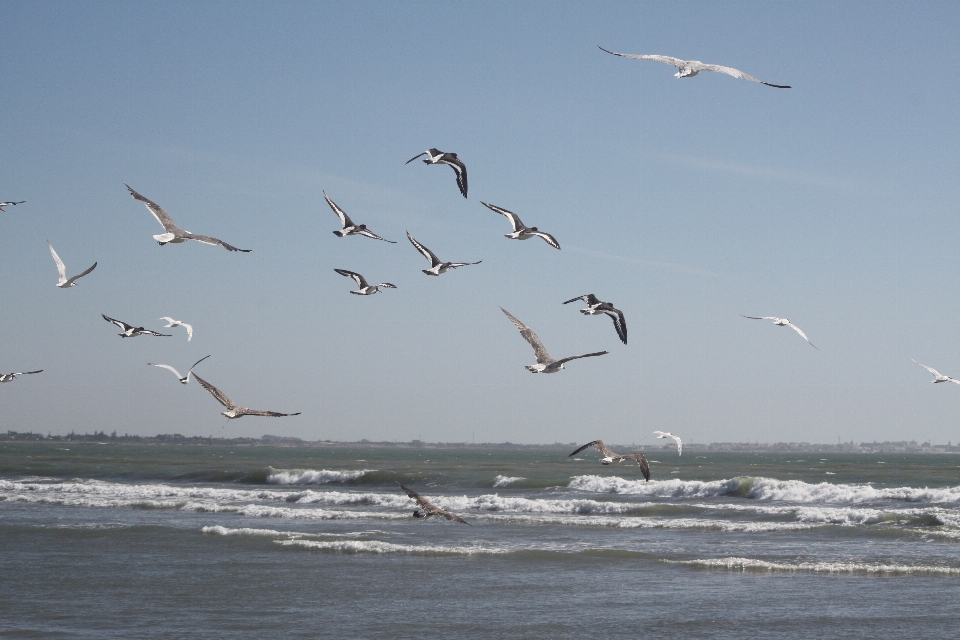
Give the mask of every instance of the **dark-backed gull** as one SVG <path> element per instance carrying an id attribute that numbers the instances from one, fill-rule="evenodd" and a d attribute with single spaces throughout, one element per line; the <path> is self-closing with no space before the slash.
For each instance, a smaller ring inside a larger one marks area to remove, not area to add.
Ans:
<path id="1" fill-rule="evenodd" d="M 432 504 L 416 492 L 399 483 L 400 488 L 404 490 L 409 497 L 415 500 L 419 508 L 412 513 L 415 518 L 427 518 L 431 516 L 441 516 L 449 520 L 469 525 L 470 524 L 458 516 Z"/>
<path id="2" fill-rule="evenodd" d="M 458 186 L 460 191 L 464 198 L 467 198 L 467 171 L 465 165 L 458 157 L 456 153 L 448 152 L 442 152 L 434 148 L 432 148 L 427 151 L 421 153 L 404 163 L 408 164 L 414 160 L 424 155 L 429 157 L 422 161 L 427 164 L 445 164 L 451 167 L 455 171 Z"/>
<path id="3" fill-rule="evenodd" d="M 360 235 L 379 240 L 391 243 L 397 242 L 387 240 L 375 234 L 367 228 L 365 224 L 356 225 L 342 209 L 335 203 L 323 192 L 325 200 L 341 221 L 343 229 L 332 232 L 338 237 L 345 237 L 351 235 Z"/>
<path id="4" fill-rule="evenodd" d="M 370 285 L 361 274 L 343 269 L 334 268 L 335 272 L 343 276 L 353 278 L 359 287 L 359 290 L 350 292 L 351 294 L 362 295 L 371 295 L 380 292 L 380 287 L 391 288 L 398 288 L 390 283 L 380 283 L 376 285 Z"/>
<path id="5" fill-rule="evenodd" d="M 538 230 L 537 227 L 526 227 L 516 214 L 500 207 L 486 203 L 481 201 L 481 204 L 498 213 L 505 216 L 510 220 L 513 230 L 512 234 L 505 234 L 506 238 L 521 240 L 525 240 L 534 237 L 540 237 L 551 246 L 558 250 L 561 248 L 559 244 L 553 236 L 547 233 Z"/>
<path id="6" fill-rule="evenodd" d="M 146 329 L 142 327 L 134 327 L 126 323 L 106 316 L 103 313 L 102 316 L 105 320 L 118 326 L 123 332 L 119 334 L 121 338 L 136 337 L 143 334 L 162 337 L 171 337 L 170 334 L 163 334 Z"/>
<path id="7" fill-rule="evenodd" d="M 446 271 L 464 266 L 479 264 L 483 261 L 468 263 L 441 262 L 434 253 L 413 238 L 409 232 L 406 232 L 408 239 L 419 252 L 431 262 L 431 268 L 428 270 L 422 270 L 425 274 L 433 276 L 438 276 Z"/>
<path id="8" fill-rule="evenodd" d="M 623 313 L 614 307 L 612 303 L 600 301 L 595 295 L 591 293 L 571 299 L 562 304 L 566 304 L 580 300 L 584 301 L 588 304 L 588 308 L 579 310 L 583 315 L 608 315 L 613 321 L 617 334 L 623 343 L 627 345 L 627 330 Z"/>
<path id="9" fill-rule="evenodd" d="M 605 456 L 600 460 L 603 465 L 617 464 L 623 460 L 635 460 L 640 467 L 642 474 L 647 482 L 650 478 L 650 474 L 648 461 L 642 453 L 638 452 L 620 455 L 613 452 L 606 446 L 602 440 L 596 440 L 579 447 L 567 457 L 571 457 L 591 446 L 601 452 Z"/>

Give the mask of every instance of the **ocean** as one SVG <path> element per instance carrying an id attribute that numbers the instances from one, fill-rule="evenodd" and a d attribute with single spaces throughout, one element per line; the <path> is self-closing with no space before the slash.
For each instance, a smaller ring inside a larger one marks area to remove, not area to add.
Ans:
<path id="1" fill-rule="evenodd" d="M 406 638 L 454 635 L 469 638 L 574 638 L 648 635 L 657 638 L 956 638 L 960 587 L 960 455 L 707 453 L 647 450 L 653 479 L 646 483 L 633 462 L 605 468 L 592 448 L 570 459 L 565 449 L 445 448 L 341 445 L 321 447 L 158 445 L 0 442 L 0 637 L 85 638 L 277 637 L 290 638 Z M 413 519 L 414 503 L 399 489 L 398 481 L 468 521 L 472 527 L 437 518 Z"/>

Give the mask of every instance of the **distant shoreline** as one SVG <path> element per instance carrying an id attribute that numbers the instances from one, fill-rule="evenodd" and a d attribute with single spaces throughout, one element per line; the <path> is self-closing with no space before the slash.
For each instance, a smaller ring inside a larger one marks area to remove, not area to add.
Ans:
<path id="1" fill-rule="evenodd" d="M 296 438 L 268 435 L 257 438 L 221 438 L 167 434 L 152 436 L 120 435 L 101 432 L 60 435 L 46 435 L 29 432 L 8 431 L 0 434 L 0 444 L 5 442 L 113 444 L 222 446 L 259 446 L 321 448 L 390 448 L 537 450 L 569 450 L 583 443 L 521 444 L 506 442 L 497 443 L 431 442 L 413 440 L 408 442 L 386 441 L 335 441 L 325 440 L 309 441 Z M 689 453 L 700 452 L 760 453 L 898 453 L 939 454 L 960 453 L 960 445 L 923 443 L 912 441 L 876 442 L 824 444 L 800 442 L 754 443 L 684 443 L 684 450 Z M 675 451 L 675 445 L 658 443 L 640 444 L 609 444 L 614 449 L 641 449 L 645 451 Z"/>

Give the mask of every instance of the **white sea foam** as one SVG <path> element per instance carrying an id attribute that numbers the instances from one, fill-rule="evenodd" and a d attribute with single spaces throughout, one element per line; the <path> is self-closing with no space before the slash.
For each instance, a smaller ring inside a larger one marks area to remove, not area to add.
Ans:
<path id="1" fill-rule="evenodd" d="M 372 540 L 361 541 L 357 540 L 327 541 L 303 540 L 274 540 L 275 543 L 285 546 L 298 546 L 314 550 L 344 553 L 367 553 L 380 554 L 391 553 L 469 555 L 506 553 L 508 550 L 480 547 L 421 545 L 404 545 Z"/>
<path id="2" fill-rule="evenodd" d="M 493 487 L 498 488 L 504 487 L 508 486 L 513 483 L 522 480 L 527 479 L 523 477 L 512 477 L 500 475 L 497 475 L 493 483 Z"/>
<path id="3" fill-rule="evenodd" d="M 352 471 L 297 469 L 275 469 L 271 467 L 266 480 L 267 484 L 290 485 L 309 485 L 345 482 L 355 480 L 376 469 L 365 469 Z"/>
<path id="4" fill-rule="evenodd" d="M 914 565 L 886 564 L 863 562 L 799 562 L 793 563 L 775 562 L 739 557 L 727 557 L 684 561 L 663 560 L 667 563 L 710 568 L 720 568 L 733 570 L 748 571 L 827 573 L 856 573 L 880 575 L 942 575 L 951 576 L 960 575 L 960 567 L 955 567 L 936 565 Z"/>

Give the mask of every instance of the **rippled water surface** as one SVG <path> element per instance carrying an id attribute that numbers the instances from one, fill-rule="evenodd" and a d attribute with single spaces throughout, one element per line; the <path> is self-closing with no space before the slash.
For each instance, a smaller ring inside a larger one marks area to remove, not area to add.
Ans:
<path id="1" fill-rule="evenodd" d="M 565 448 L 532 450 L 345 447 L 316 448 L 0 443 L 0 635 L 47 637 L 420 637 L 454 633 L 471 637 L 602 637 L 649 632 L 660 638 L 719 637 L 865 637 L 894 634 L 926 638 L 953 637 L 960 590 L 960 455 L 703 454 L 648 450 L 653 479 L 645 483 L 636 465 L 603 466 L 592 449 L 569 459 Z M 398 488 L 399 481 L 472 524 L 412 518 L 414 503 Z"/>

